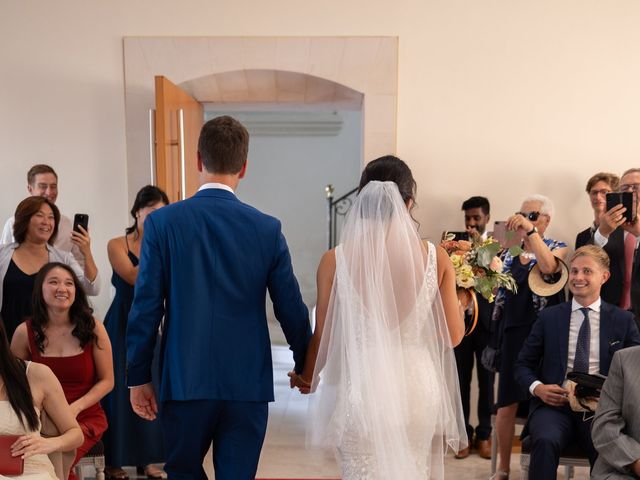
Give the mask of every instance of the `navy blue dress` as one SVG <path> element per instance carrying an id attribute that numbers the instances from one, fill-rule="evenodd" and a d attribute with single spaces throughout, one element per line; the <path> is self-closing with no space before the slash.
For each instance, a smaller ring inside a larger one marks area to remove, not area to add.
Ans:
<path id="1" fill-rule="evenodd" d="M 151 422 L 143 419 L 133 412 L 130 402 L 129 390 L 126 384 L 126 332 L 128 316 L 134 298 L 134 287 L 128 283 L 114 271 L 111 280 L 116 291 L 115 296 L 105 318 L 104 324 L 112 344 L 115 383 L 114 388 L 101 402 L 107 415 L 109 426 L 103 438 L 107 466 L 143 466 L 153 463 L 161 463 L 165 462 L 161 426 L 158 419 Z M 159 358 L 160 338 L 158 338 L 152 369 L 154 380 L 159 378 Z M 138 266 L 138 258 L 129 250 L 128 256 L 134 266 Z M 156 394 L 160 391 L 154 382 Z"/>

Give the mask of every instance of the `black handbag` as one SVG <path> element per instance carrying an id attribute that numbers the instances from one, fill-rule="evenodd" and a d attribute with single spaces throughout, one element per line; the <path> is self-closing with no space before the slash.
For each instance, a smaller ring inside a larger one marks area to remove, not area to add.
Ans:
<path id="1" fill-rule="evenodd" d="M 486 346 L 482 352 L 481 357 L 481 363 L 484 368 L 492 372 L 498 372 L 500 367 L 501 352 L 500 349 L 494 348 L 490 346 Z"/>

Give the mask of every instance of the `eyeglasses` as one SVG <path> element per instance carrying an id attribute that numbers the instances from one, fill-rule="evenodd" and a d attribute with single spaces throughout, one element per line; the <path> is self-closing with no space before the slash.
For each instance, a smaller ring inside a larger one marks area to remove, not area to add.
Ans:
<path id="1" fill-rule="evenodd" d="M 591 190 L 589 193 L 589 195 L 593 197 L 598 197 L 596 196 L 601 195 L 605 196 L 607 194 L 612 192 L 612 190 L 610 189 L 601 189 L 599 190 Z"/>
<path id="2" fill-rule="evenodd" d="M 541 215 L 547 215 L 538 211 L 528 212 L 519 212 L 521 211 L 515 213 L 518 215 L 520 215 L 526 218 L 531 221 L 536 221 L 539 217 Z"/>
<path id="3" fill-rule="evenodd" d="M 640 183 L 636 183 L 632 184 L 621 184 L 620 187 L 620 191 L 623 192 L 636 192 L 640 190 Z"/>

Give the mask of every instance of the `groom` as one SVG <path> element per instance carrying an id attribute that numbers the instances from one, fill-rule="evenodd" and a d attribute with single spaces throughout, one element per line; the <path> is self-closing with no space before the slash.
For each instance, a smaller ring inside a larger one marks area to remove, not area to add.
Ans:
<path id="1" fill-rule="evenodd" d="M 193 197 L 158 210 L 147 217 L 133 305 L 130 312 L 127 332 L 128 382 L 133 410 L 144 419 L 153 420 L 158 410 L 156 395 L 151 384 L 151 362 L 158 328 L 164 315 L 161 355 L 162 368 L 159 398 L 162 404 L 161 417 L 167 454 L 165 469 L 170 479 L 207 479 L 202 464 L 209 447 L 213 442 L 213 460 L 217 480 L 254 480 L 267 423 L 268 402 L 274 400 L 271 352 L 265 309 L 265 297 L 268 289 L 278 319 L 293 353 L 296 373 L 301 371 L 311 333 L 307 309 L 301 297 L 279 221 L 239 201 L 233 192 L 246 172 L 249 134 L 234 118 L 223 116 L 209 121 L 203 126 L 198 143 L 197 165 L 201 187 Z"/>

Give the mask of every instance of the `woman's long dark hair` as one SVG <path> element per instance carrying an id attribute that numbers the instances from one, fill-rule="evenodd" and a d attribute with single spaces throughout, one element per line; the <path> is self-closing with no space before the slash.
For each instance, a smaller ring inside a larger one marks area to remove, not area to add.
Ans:
<path id="1" fill-rule="evenodd" d="M 81 348 L 83 348 L 92 341 L 97 345 L 97 337 L 94 332 L 95 326 L 95 320 L 93 316 L 93 311 L 88 302 L 86 294 L 75 273 L 68 265 L 56 262 L 52 262 L 44 265 L 40 270 L 35 278 L 32 298 L 33 314 L 31 320 L 31 324 L 34 331 L 35 341 L 39 351 L 44 354 L 44 346 L 46 339 L 43 329 L 49 322 L 47 307 L 43 295 L 43 287 L 44 281 L 49 272 L 55 268 L 61 268 L 68 272 L 72 277 L 75 287 L 75 299 L 70 308 L 69 314 L 70 322 L 75 326 L 71 334 L 79 339 Z"/>
<path id="2" fill-rule="evenodd" d="M 126 234 L 137 233 L 138 231 L 138 221 L 137 214 L 141 209 L 155 204 L 162 201 L 165 205 L 169 205 L 169 200 L 165 192 L 156 186 L 147 185 L 139 190 L 135 199 L 130 213 L 134 220 L 134 224 L 125 230 Z"/>
<path id="3" fill-rule="evenodd" d="M 15 357 L 11 352 L 3 321 L 0 318 L 0 376 L 4 384 L 4 389 L 11 406 L 23 425 L 31 431 L 35 431 L 39 429 L 39 420 L 34 405 L 31 391 L 26 372 L 26 365 L 24 361 Z"/>

